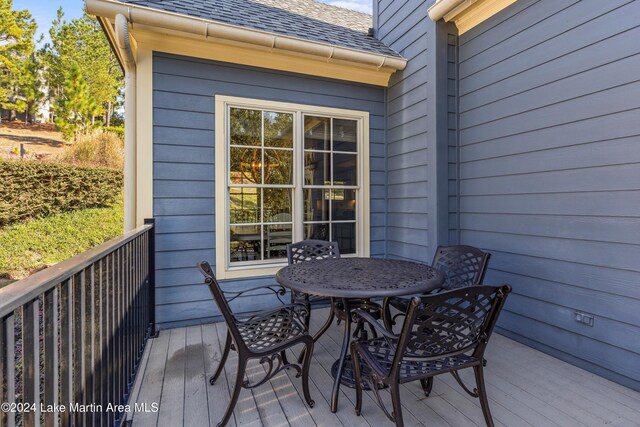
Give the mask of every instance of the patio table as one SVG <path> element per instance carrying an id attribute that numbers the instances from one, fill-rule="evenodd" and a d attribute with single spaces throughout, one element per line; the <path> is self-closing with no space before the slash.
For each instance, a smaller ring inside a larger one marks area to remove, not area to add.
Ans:
<path id="1" fill-rule="evenodd" d="M 398 296 L 425 293 L 440 286 L 444 280 L 444 274 L 427 265 L 408 261 L 368 258 L 344 257 L 337 259 L 321 259 L 298 263 L 282 268 L 276 275 L 276 279 L 279 284 L 296 291 L 342 300 L 345 312 L 350 313 L 349 299 L 357 299 Z M 347 356 L 351 334 L 351 322 L 345 320 L 343 341 L 339 357 L 334 364 L 332 370 L 334 381 L 332 392 L 331 411 L 336 413 L 340 383 L 353 383 L 353 379 L 342 381 L 347 372 L 352 375 L 352 369 L 345 370 L 345 365 L 351 362 Z"/>

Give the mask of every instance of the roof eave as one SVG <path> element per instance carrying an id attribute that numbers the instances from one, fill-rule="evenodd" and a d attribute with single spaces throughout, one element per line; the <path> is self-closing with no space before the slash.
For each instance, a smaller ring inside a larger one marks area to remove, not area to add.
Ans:
<path id="1" fill-rule="evenodd" d="M 303 54 L 315 57 L 325 62 L 334 60 L 372 67 L 392 73 L 405 68 L 407 60 L 403 58 L 358 50 L 311 41 L 217 22 L 181 14 L 140 6 L 132 5 L 112 0 L 85 0 L 88 13 L 111 20 L 118 14 L 122 14 L 133 24 L 141 24 L 148 28 L 154 28 L 191 34 L 210 41 L 220 40 L 220 39 L 282 51 L 288 51 L 294 54 Z"/>

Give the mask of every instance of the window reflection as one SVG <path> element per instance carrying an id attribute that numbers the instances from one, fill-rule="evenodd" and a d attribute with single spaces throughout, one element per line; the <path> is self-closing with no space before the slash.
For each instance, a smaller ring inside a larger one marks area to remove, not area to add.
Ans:
<path id="1" fill-rule="evenodd" d="M 233 145 L 241 145 L 260 146 L 261 144 L 262 125 L 261 116 L 261 112 L 256 110 L 241 109 L 237 108 L 230 108 L 230 143 Z"/>
<path id="2" fill-rule="evenodd" d="M 231 224 L 250 223 L 260 223 L 261 192 L 260 188 L 250 187 L 231 187 L 229 190 L 229 220 Z"/>
<path id="3" fill-rule="evenodd" d="M 265 184 L 282 185 L 293 184 L 293 150 L 282 150 L 264 149 L 264 158 Z"/>
<path id="4" fill-rule="evenodd" d="M 340 249 L 341 254 L 349 254 L 356 253 L 356 223 L 333 223 L 332 226 L 331 239 L 337 242 Z"/>
<path id="5" fill-rule="evenodd" d="M 357 121 L 353 120 L 333 119 L 332 137 L 333 141 L 333 151 L 340 151 L 357 152 Z"/>
<path id="6" fill-rule="evenodd" d="M 334 189 L 332 191 L 333 197 L 331 201 L 331 218 L 333 221 L 340 220 L 356 220 L 356 191 L 352 189 Z"/>
<path id="7" fill-rule="evenodd" d="M 304 192 L 304 203 L 305 221 L 329 221 L 329 203 L 330 189 L 306 189 Z"/>
<path id="8" fill-rule="evenodd" d="M 331 126 L 331 119 L 322 117 L 310 116 L 305 116 L 304 121 L 304 149 L 323 150 L 330 150 Z"/>
<path id="9" fill-rule="evenodd" d="M 305 158 L 305 185 L 330 185 L 331 173 L 330 153 L 314 152 L 310 152 L 306 151 L 304 156 Z"/>
<path id="10" fill-rule="evenodd" d="M 286 248 L 288 244 L 292 243 L 292 225 L 267 225 L 265 228 L 265 246 L 264 244 L 265 251 L 264 258 L 267 259 L 286 258 Z"/>
<path id="11" fill-rule="evenodd" d="M 353 186 L 357 185 L 357 156 L 352 154 L 345 154 L 333 153 L 333 184 L 336 185 Z"/>
<path id="12" fill-rule="evenodd" d="M 292 222 L 292 218 L 291 214 L 292 210 L 292 190 L 285 188 L 264 188 L 264 222 Z"/>
<path id="13" fill-rule="evenodd" d="M 264 113 L 264 145 L 268 147 L 293 148 L 293 117 L 290 113 L 265 112 Z"/>
<path id="14" fill-rule="evenodd" d="M 261 258 L 261 226 L 230 226 L 230 262 L 258 260 Z"/>

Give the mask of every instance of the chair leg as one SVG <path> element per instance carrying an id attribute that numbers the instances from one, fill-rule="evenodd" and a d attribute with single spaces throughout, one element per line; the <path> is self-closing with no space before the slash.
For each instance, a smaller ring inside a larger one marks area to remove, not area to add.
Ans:
<path id="1" fill-rule="evenodd" d="M 383 302 L 383 307 L 382 312 L 383 322 L 386 329 L 390 331 L 393 331 L 392 326 L 393 328 L 394 323 L 393 319 L 392 321 L 390 306 L 389 302 L 389 298 L 385 298 Z"/>
<path id="2" fill-rule="evenodd" d="M 361 416 L 362 400 L 362 395 L 361 372 L 361 368 L 360 359 L 356 349 L 356 343 L 352 341 L 351 348 L 351 353 L 352 363 L 354 371 L 354 377 L 356 394 L 356 398 L 355 409 L 356 415 Z"/>
<path id="3" fill-rule="evenodd" d="M 430 378 L 420 380 L 422 387 L 426 397 L 428 397 L 430 394 L 432 390 L 433 384 L 433 377 L 428 377 Z"/>
<path id="4" fill-rule="evenodd" d="M 285 352 L 284 350 L 280 352 L 281 357 L 283 365 L 288 365 L 289 363 L 289 362 L 286 355 L 286 350 Z"/>
<path id="5" fill-rule="evenodd" d="M 227 360 L 231 345 L 232 339 L 228 330 L 227 333 L 225 344 L 221 358 L 218 366 L 216 371 L 212 377 L 210 377 L 209 381 L 212 386 L 215 382 L 221 373 Z"/>
<path id="6" fill-rule="evenodd" d="M 330 311 L 329 316 L 326 321 L 324 325 L 314 334 L 313 338 L 314 342 L 318 340 L 329 328 L 335 316 L 334 306 L 333 304 L 333 300 L 332 298 Z M 306 346 L 301 352 L 298 358 L 298 362 L 299 364 L 303 362 L 304 357 L 306 350 Z"/>
<path id="7" fill-rule="evenodd" d="M 314 400 L 311 397 L 309 390 L 309 375 L 310 365 L 313 354 L 314 343 L 313 339 L 309 339 L 305 346 L 303 363 L 302 370 L 302 383 L 303 393 L 306 401 L 311 409 L 315 404 Z"/>
<path id="8" fill-rule="evenodd" d="M 247 361 L 245 360 L 239 359 L 238 363 L 236 380 L 228 406 L 222 419 L 217 425 L 217 427 L 224 427 L 228 422 L 232 414 L 238 399 L 241 390 L 245 375 L 246 365 Z"/>
<path id="9" fill-rule="evenodd" d="M 390 384 L 393 411 L 392 415 L 393 415 L 395 421 L 396 427 L 404 427 L 400 397 L 400 391 L 398 382 L 394 382 L 391 386 Z"/>
<path id="10" fill-rule="evenodd" d="M 480 400 L 481 406 L 487 427 L 493 427 L 494 425 L 490 411 L 489 404 L 486 392 L 486 388 L 484 380 L 483 369 L 482 365 L 474 367 L 475 378 L 478 390 L 478 396 Z"/>

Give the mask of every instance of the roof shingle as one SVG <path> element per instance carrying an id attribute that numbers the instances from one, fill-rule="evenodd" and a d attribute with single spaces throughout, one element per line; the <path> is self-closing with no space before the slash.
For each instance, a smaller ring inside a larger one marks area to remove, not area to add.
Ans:
<path id="1" fill-rule="evenodd" d="M 371 15 L 310 0 L 120 0 L 125 3 L 191 16 L 221 23 L 254 29 L 286 36 L 395 57 L 401 57 L 398 53 L 391 49 L 375 38 L 367 35 L 372 19 Z"/>

